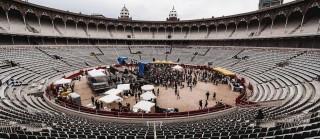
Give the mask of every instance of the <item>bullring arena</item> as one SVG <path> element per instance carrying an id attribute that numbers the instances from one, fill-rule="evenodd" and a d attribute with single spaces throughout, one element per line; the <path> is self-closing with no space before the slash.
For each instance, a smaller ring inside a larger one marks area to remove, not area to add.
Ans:
<path id="1" fill-rule="evenodd" d="M 255 138 L 276 139 L 315 139 L 320 137 L 320 38 L 320 11 L 319 0 L 297 0 L 283 4 L 269 3 L 271 7 L 263 8 L 264 4 L 258 5 L 261 9 L 251 12 L 227 16 L 188 20 L 180 20 L 174 7 L 170 12 L 166 21 L 133 20 L 130 16 L 127 7 L 122 7 L 119 19 L 75 13 L 18 0 L 0 0 L 0 138 L 9 139 L 62 139 L 66 138 L 115 139 L 235 139 Z"/>

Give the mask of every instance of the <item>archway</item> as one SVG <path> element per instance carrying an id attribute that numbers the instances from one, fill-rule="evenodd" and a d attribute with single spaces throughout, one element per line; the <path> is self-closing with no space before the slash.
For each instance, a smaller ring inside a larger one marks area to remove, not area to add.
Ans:
<path id="1" fill-rule="evenodd" d="M 40 33 L 40 29 L 41 31 L 38 18 L 32 11 L 28 11 L 25 15 L 26 25 L 27 31 L 31 32 L 32 33 Z"/>
<path id="2" fill-rule="evenodd" d="M 72 19 L 68 19 L 66 23 L 66 28 L 67 32 L 66 30 L 67 34 L 66 35 L 68 36 L 77 37 L 76 24 L 74 20 Z"/>
<path id="3" fill-rule="evenodd" d="M 272 34 L 275 35 L 283 35 L 285 31 L 286 17 L 286 15 L 284 14 L 279 14 L 279 16 L 278 14 L 274 20 L 272 30 Z"/>
<path id="4" fill-rule="evenodd" d="M 126 37 L 124 33 L 124 26 L 120 25 L 119 25 L 117 26 L 116 27 L 116 37 L 118 38 L 122 38 Z"/>
<path id="5" fill-rule="evenodd" d="M 117 33 L 115 31 L 116 29 L 114 25 L 113 24 L 109 24 L 107 27 L 107 29 L 109 33 L 109 34 L 112 38 L 115 37 L 115 33 Z"/>
<path id="6" fill-rule="evenodd" d="M 98 37 L 97 32 L 97 27 L 96 23 L 92 22 L 91 21 L 88 25 L 88 36 L 91 37 L 96 37 L 94 38 Z"/>
<path id="7" fill-rule="evenodd" d="M 78 35 L 76 36 L 81 37 L 86 37 L 88 33 L 87 32 L 87 27 L 86 23 L 82 21 L 78 21 L 77 26 L 77 33 Z"/>
<path id="8" fill-rule="evenodd" d="M 199 29 L 199 38 L 202 39 L 207 38 L 207 34 L 208 34 L 207 30 L 207 26 L 203 25 L 201 25 Z"/>
<path id="9" fill-rule="evenodd" d="M 125 29 L 125 37 L 128 38 L 133 38 L 134 36 L 133 30 L 132 26 L 126 26 Z"/>
<path id="10" fill-rule="evenodd" d="M 319 30 L 320 11 L 320 7 L 316 6 L 312 7 L 310 7 L 306 13 L 305 16 L 304 22 L 302 28 L 301 33 L 306 34 L 313 34 L 318 32 Z"/>
<path id="11" fill-rule="evenodd" d="M 217 28 L 217 35 L 216 33 L 217 37 L 218 38 L 225 38 L 225 34 L 226 28 L 225 24 L 219 24 Z"/>
<path id="12" fill-rule="evenodd" d="M 259 20 L 257 19 L 252 19 L 254 20 L 250 20 L 248 24 L 248 28 L 247 35 L 250 37 L 257 36 L 258 34 L 259 24 Z"/>
<path id="13" fill-rule="evenodd" d="M 106 28 L 105 24 L 101 23 L 99 24 L 98 25 L 98 33 L 97 34 L 99 38 L 108 38 L 109 37 L 106 31 Z"/>
<path id="14" fill-rule="evenodd" d="M 237 24 L 237 28 L 233 36 L 231 37 L 243 38 L 247 38 L 248 36 L 247 31 L 248 25 L 247 27 L 247 22 L 245 21 L 241 21 Z"/>
<path id="15" fill-rule="evenodd" d="M 14 6 L 12 6 L 9 10 L 8 14 L 10 23 L 10 32 L 15 33 L 25 33 L 26 31 L 26 30 L 23 17 L 19 9 L 18 9 Z"/>
<path id="16" fill-rule="evenodd" d="M 236 23 L 234 22 L 232 22 L 227 25 L 226 35 L 225 33 L 226 36 L 224 37 L 231 37 L 234 33 L 236 29 Z"/>
<path id="17" fill-rule="evenodd" d="M 216 33 L 216 26 L 214 25 L 209 25 L 208 30 L 207 38 L 215 38 L 216 36 L 215 37 Z"/>
<path id="18" fill-rule="evenodd" d="M 271 34 L 271 28 L 272 20 L 270 16 L 268 16 L 264 18 L 260 21 L 260 30 L 259 30 L 257 35 L 262 36 L 270 36 Z"/>
<path id="19" fill-rule="evenodd" d="M 52 35 L 53 33 L 53 27 L 51 18 L 45 14 L 42 14 L 40 18 L 41 28 L 41 34 L 44 35 Z"/>
<path id="20" fill-rule="evenodd" d="M 64 22 L 60 16 L 56 16 L 53 21 L 54 21 L 54 34 L 60 36 L 61 35 L 65 35 L 65 31 L 66 33 L 65 28 Z"/>

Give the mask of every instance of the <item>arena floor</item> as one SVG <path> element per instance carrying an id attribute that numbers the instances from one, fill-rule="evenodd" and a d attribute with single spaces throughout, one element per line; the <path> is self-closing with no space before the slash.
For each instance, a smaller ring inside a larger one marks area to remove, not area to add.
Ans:
<path id="1" fill-rule="evenodd" d="M 166 91 L 165 87 L 156 87 L 155 91 L 159 88 L 160 92 L 157 101 L 159 107 L 164 108 L 178 108 L 180 112 L 183 111 L 188 111 L 195 110 L 199 109 L 199 101 L 202 100 L 204 106 L 206 98 L 205 94 L 208 90 L 210 94 L 208 102 L 208 107 L 215 106 L 216 102 L 213 98 L 213 92 L 216 92 L 217 101 L 221 99 L 224 103 L 234 105 L 236 97 L 240 94 L 237 92 L 233 92 L 229 89 L 228 85 L 220 84 L 217 86 L 210 83 L 198 82 L 198 84 L 192 89 L 192 93 L 189 87 L 186 87 L 182 89 L 179 88 L 180 95 L 180 99 L 177 99 L 173 88 L 168 88 Z M 81 96 L 82 104 L 84 107 L 91 103 L 91 96 L 94 95 L 87 83 L 86 78 L 82 78 L 81 81 L 75 83 L 75 92 Z M 130 102 L 131 109 L 136 104 L 134 96 L 123 99 L 123 105 Z M 109 105 L 104 104 L 104 108 L 105 107 L 117 108 L 117 104 L 116 103 Z M 104 96 L 100 95 L 95 97 L 96 100 Z M 153 109 L 150 111 L 152 112 L 155 110 Z M 185 86 L 187 86 L 186 84 L 185 82 Z"/>

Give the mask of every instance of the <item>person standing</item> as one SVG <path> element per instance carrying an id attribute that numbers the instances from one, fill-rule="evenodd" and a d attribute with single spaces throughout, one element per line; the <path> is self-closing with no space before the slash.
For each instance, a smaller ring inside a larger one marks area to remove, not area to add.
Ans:
<path id="1" fill-rule="evenodd" d="M 159 87 L 157 90 L 157 96 L 159 96 Z"/>
<path id="2" fill-rule="evenodd" d="M 122 103 L 120 102 L 118 102 L 118 106 L 120 113 L 122 108 Z"/>
<path id="3" fill-rule="evenodd" d="M 202 109 L 202 100 L 200 100 L 199 103 L 199 109 Z"/>
<path id="4" fill-rule="evenodd" d="M 100 109 L 104 109 L 103 104 L 102 100 L 101 102 L 100 100 Z"/>
<path id="5" fill-rule="evenodd" d="M 130 107 L 130 103 L 127 103 L 127 105 L 126 103 L 129 113 L 131 108 Z"/>
<path id="6" fill-rule="evenodd" d="M 92 96 L 91 99 L 92 105 L 96 105 L 94 103 L 94 96 Z"/>
<path id="7" fill-rule="evenodd" d="M 210 94 L 208 90 L 206 94 L 205 94 L 207 98 L 208 101 L 208 99 Z"/>
<path id="8" fill-rule="evenodd" d="M 139 91 L 138 95 L 139 101 L 140 99 L 141 93 Z"/>
<path id="9" fill-rule="evenodd" d="M 207 108 L 208 104 L 208 101 L 206 100 L 204 108 Z"/>
<path id="10" fill-rule="evenodd" d="M 213 100 L 216 100 L 216 92 L 214 92 L 213 95 Z"/>
<path id="11" fill-rule="evenodd" d="M 192 93 L 192 85 L 190 85 L 190 90 Z"/>
<path id="12" fill-rule="evenodd" d="M 179 90 L 177 93 L 177 99 L 180 99 Z"/>

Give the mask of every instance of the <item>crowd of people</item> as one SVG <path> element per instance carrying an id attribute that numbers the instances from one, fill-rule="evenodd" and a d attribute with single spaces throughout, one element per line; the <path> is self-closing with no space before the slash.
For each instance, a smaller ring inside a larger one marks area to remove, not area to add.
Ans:
<path id="1" fill-rule="evenodd" d="M 198 82 L 211 83 L 217 86 L 219 82 L 223 82 L 224 78 L 219 74 L 214 71 L 202 70 L 196 69 L 192 67 L 186 67 L 182 70 L 176 70 L 172 69 L 172 65 L 164 64 L 149 64 L 145 66 L 146 70 L 142 77 L 130 75 L 124 75 L 118 76 L 107 72 L 108 78 L 108 82 L 113 85 L 117 85 L 119 82 L 122 83 L 126 82 L 130 83 L 130 90 L 124 91 L 123 96 L 134 97 L 135 103 L 138 103 L 141 99 L 141 95 L 145 92 L 140 88 L 145 84 L 153 84 L 158 87 L 156 90 L 152 90 L 155 96 L 159 96 L 160 92 L 159 87 L 164 87 L 166 90 L 173 89 L 177 100 L 181 99 L 184 93 L 179 92 L 186 87 L 190 88 L 190 92 L 192 92 L 192 89 L 197 86 Z M 199 100 L 199 109 L 204 109 L 208 108 L 209 102 L 208 102 L 211 97 L 215 102 L 216 100 L 216 105 L 223 105 L 222 100 L 218 101 L 217 100 L 216 92 L 212 91 L 213 92 L 207 91 L 205 94 L 205 100 Z M 91 100 L 92 105 L 98 110 L 104 109 L 103 102 L 96 100 L 92 95 Z M 130 112 L 130 103 L 126 103 L 123 107 L 122 102 L 118 102 L 118 108 L 120 112 L 123 108 L 127 108 Z M 157 99 L 151 100 L 157 105 Z M 75 86 L 69 86 L 72 88 Z"/>
<path id="2" fill-rule="evenodd" d="M 145 79 L 148 79 L 148 81 L 158 86 L 165 87 L 167 91 L 168 88 L 173 88 L 177 99 L 180 99 L 181 97 L 180 93 L 179 88 L 181 89 L 185 87 L 185 83 L 186 84 L 188 88 L 189 86 L 191 93 L 193 88 L 197 85 L 198 81 L 201 81 L 207 83 L 212 83 L 217 86 L 219 82 L 224 80 L 221 75 L 213 71 L 201 70 L 195 69 L 191 67 L 180 70 L 182 71 L 172 69 L 172 65 L 160 64 L 151 64 L 153 65 L 148 65 L 147 69 L 148 69 L 144 75 Z M 210 94 L 208 90 L 206 94 L 206 99 L 204 105 L 204 107 L 202 107 L 203 103 L 201 99 L 199 102 L 199 109 L 208 108 L 208 102 Z M 213 100 L 216 100 L 216 92 L 213 92 L 212 95 Z M 223 104 L 222 100 L 216 102 L 216 105 L 220 105 Z"/>
<path id="3" fill-rule="evenodd" d="M 95 101 L 94 96 L 92 96 L 91 99 L 92 105 L 96 107 L 97 110 L 104 109 L 103 102 L 97 100 L 97 98 Z"/>

